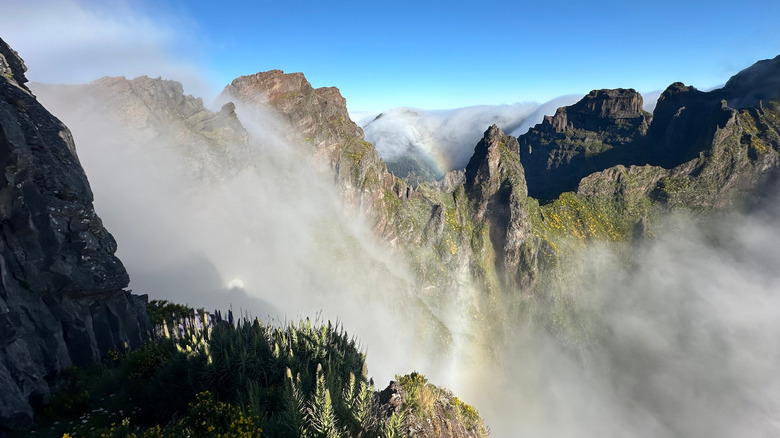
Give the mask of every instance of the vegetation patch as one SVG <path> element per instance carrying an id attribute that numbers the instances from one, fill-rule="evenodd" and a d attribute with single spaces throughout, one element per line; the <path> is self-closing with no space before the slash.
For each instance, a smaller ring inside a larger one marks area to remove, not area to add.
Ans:
<path id="1" fill-rule="evenodd" d="M 64 373 L 56 384 L 51 402 L 37 414 L 33 435 L 48 437 L 182 437 L 186 436 L 223 437 L 252 437 L 261 436 L 287 437 L 310 436 L 315 437 L 396 436 L 398 417 L 386 418 L 380 411 L 372 382 L 368 379 L 364 354 L 358 350 L 356 341 L 338 326 L 304 320 L 279 327 L 258 320 L 234 319 L 230 312 L 225 316 L 189 309 L 185 316 L 181 307 L 161 300 L 149 303 L 149 312 L 156 319 L 162 314 L 164 321 L 156 326 L 153 338 L 143 347 L 131 352 L 115 352 L 104 362 L 85 370 L 74 368 Z"/>
<path id="2" fill-rule="evenodd" d="M 403 400 L 404 411 L 409 413 L 406 422 L 416 430 L 425 430 L 432 429 L 433 436 L 438 436 L 445 427 L 448 420 L 455 418 L 470 434 L 482 437 L 488 437 L 488 432 L 481 419 L 477 410 L 472 406 L 463 402 L 446 389 L 437 387 L 429 382 L 427 378 L 419 373 L 414 372 L 403 376 L 396 376 L 396 380 L 403 389 L 405 393 Z"/>

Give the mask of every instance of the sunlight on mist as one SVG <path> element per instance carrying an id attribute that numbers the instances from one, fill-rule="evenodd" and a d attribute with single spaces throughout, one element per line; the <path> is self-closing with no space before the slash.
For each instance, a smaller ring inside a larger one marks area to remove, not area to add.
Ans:
<path id="1" fill-rule="evenodd" d="M 331 180 L 316 171 L 283 134 L 286 128 L 272 115 L 238 110 L 239 118 L 255 140 L 247 146 L 228 145 L 217 153 L 184 147 L 176 142 L 180 132 L 164 132 L 148 120 L 124 120 L 93 98 L 77 99 L 48 88 L 38 89 L 39 98 L 73 130 L 80 158 L 94 190 L 96 209 L 117 240 L 135 292 L 206 308 L 232 308 L 266 319 L 281 321 L 316 315 L 342 323 L 350 333 L 355 333 L 368 353 L 369 371 L 380 389 L 395 375 L 418 370 L 478 408 L 496 437 L 732 437 L 777 436 L 780 422 L 780 385 L 776 378 L 780 357 L 780 232 L 776 211 L 761 211 L 749 216 L 733 214 L 708 225 L 684 216 L 673 217 L 655 233 L 658 237 L 634 248 L 629 257 L 612 247 L 594 246 L 570 261 L 573 278 L 555 293 L 544 315 L 554 314 L 567 325 L 556 328 L 531 310 L 511 314 L 500 339 L 475 338 L 481 331 L 466 313 L 471 299 L 468 279 L 458 279 L 461 290 L 438 291 L 442 302 L 423 305 L 425 298 L 437 295 L 419 291 L 407 263 L 375 238 L 357 212 L 345 209 Z M 507 309 L 515 309 L 514 297 L 506 297 Z"/>

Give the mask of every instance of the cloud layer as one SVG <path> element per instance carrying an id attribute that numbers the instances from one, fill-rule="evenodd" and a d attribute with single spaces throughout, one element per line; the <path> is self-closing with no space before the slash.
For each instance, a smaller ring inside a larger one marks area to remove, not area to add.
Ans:
<path id="1" fill-rule="evenodd" d="M 776 208 L 748 215 L 732 214 L 711 221 L 682 214 L 670 217 L 656 232 L 657 237 L 629 251 L 607 246 L 592 246 L 566 265 L 572 281 L 565 287 L 554 289 L 540 316 L 524 314 L 510 328 L 501 361 L 490 371 L 491 378 L 476 382 L 473 394 L 489 420 L 495 436 L 650 437 L 766 437 L 780 434 L 780 386 L 775 375 L 780 363 L 780 230 Z M 529 316 L 536 319 L 536 328 L 529 328 Z"/>
<path id="2" fill-rule="evenodd" d="M 188 93 L 209 97 L 214 96 L 217 89 L 204 74 L 205 69 L 196 63 L 200 55 L 195 48 L 199 46 L 188 35 L 194 35 L 194 25 L 174 18 L 151 18 L 151 15 L 137 8 L 138 4 L 119 0 L 106 2 L 88 2 L 73 0 L 9 0 L 4 3 L 0 21 L 1 37 L 20 53 L 29 69 L 27 76 L 31 81 L 50 83 L 83 83 L 105 76 L 120 76 L 133 77 L 144 75 L 172 78 L 183 83 Z"/>
<path id="3" fill-rule="evenodd" d="M 397 161 L 412 152 L 432 158 L 441 172 L 464 168 L 474 151 L 476 145 L 489 125 L 496 124 L 508 133 L 521 124 L 536 108 L 536 103 L 523 104 L 490 106 L 477 106 L 448 110 L 418 110 L 407 108 L 397 108 L 384 112 L 378 116 L 367 115 L 357 121 L 364 131 L 367 140 L 375 145 L 381 157 L 389 163 Z"/>

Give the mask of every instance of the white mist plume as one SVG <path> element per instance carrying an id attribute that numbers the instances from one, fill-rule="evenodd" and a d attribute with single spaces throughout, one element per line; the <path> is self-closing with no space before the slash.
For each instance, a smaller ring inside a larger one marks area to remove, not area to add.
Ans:
<path id="1" fill-rule="evenodd" d="M 648 112 L 653 113 L 656 106 L 658 100 L 663 91 L 664 90 L 654 90 L 656 91 L 645 92 L 641 93 L 643 100 L 643 109 Z"/>
<path id="2" fill-rule="evenodd" d="M 452 304 L 442 306 L 435 318 L 455 335 L 448 349 L 430 341 L 434 319 L 420 311 L 419 300 L 424 298 L 403 264 L 376 242 L 360 219 L 346 214 L 331 180 L 319 175 L 284 138 L 284 124 L 271 114 L 249 114 L 238 107 L 239 118 L 260 143 L 244 152 L 243 166 L 229 167 L 216 155 L 203 172 L 194 172 L 184 152 L 160 141 L 166 137 L 132 129 L 86 109 L 70 112 L 72 101 L 58 102 L 40 90 L 41 100 L 70 126 L 96 197 L 96 210 L 119 242 L 119 255 L 127 266 L 136 292 L 210 308 L 232 305 L 261 317 L 294 318 L 322 313 L 324 318 L 338 319 L 367 346 L 369 370 L 380 386 L 395 373 L 421 371 L 435 383 L 451 387 L 462 400 L 477 406 L 497 437 L 761 437 L 779 434 L 780 387 L 775 378 L 780 365 L 780 228 L 775 211 L 725 217 L 710 229 L 684 217 L 672 220 L 629 258 L 609 247 L 591 247 L 571 267 L 579 276 L 570 289 L 558 290 L 548 304 L 571 326 L 550 336 L 544 324 L 530 324 L 528 313 L 509 323 L 503 340 L 467 340 L 475 333 L 464 318 L 467 299 L 452 291 Z M 472 344 L 497 343 L 494 358 Z"/>
<path id="3" fill-rule="evenodd" d="M 768 437 L 780 434 L 780 385 L 776 377 L 780 364 L 780 239 L 777 209 L 748 216 L 734 214 L 706 226 L 683 215 L 672 217 L 652 241 L 635 250 L 630 261 L 610 247 L 591 247 L 580 256 L 580 264 L 568 266 L 579 273 L 570 290 L 558 290 L 550 306 L 560 307 L 558 316 L 570 321 L 569 336 L 550 337 L 542 330 L 530 330 L 526 318 L 510 328 L 501 363 L 486 372 L 491 377 L 477 380 L 475 390 L 462 393 L 482 409 L 496 436 L 528 437 L 545 436 L 588 437 Z"/>
<path id="4" fill-rule="evenodd" d="M 365 116 L 357 122 L 363 129 L 367 140 L 375 145 L 380 156 L 388 162 L 396 160 L 412 150 L 416 150 L 433 157 L 443 172 L 465 168 L 485 130 L 492 124 L 496 124 L 508 132 L 521 124 L 538 106 L 533 103 L 525 103 L 511 105 L 477 106 L 448 110 L 421 110 L 405 108 L 397 108 L 387 111 L 376 117 Z"/>
<path id="5" fill-rule="evenodd" d="M 289 143 L 285 134 L 286 125 L 272 112 L 237 110 L 239 118 L 256 140 L 248 149 L 231 145 L 221 154 L 197 154 L 170 141 L 177 138 L 176 125 L 166 128 L 173 132 L 160 132 L 161 126 L 115 114 L 95 103 L 101 99 L 77 97 L 68 87 L 36 86 L 40 100 L 72 129 L 78 154 L 95 194 L 95 208 L 118 243 L 118 255 L 128 269 L 134 293 L 148 293 L 151 299 L 165 299 L 209 309 L 240 309 L 262 318 L 281 321 L 315 316 L 343 323 L 346 330 L 355 334 L 368 351 L 369 370 L 381 387 L 395 375 L 417 370 L 441 378 L 452 371 L 455 358 L 435 351 L 453 352 L 458 343 L 442 347 L 431 315 L 420 306 L 416 283 L 404 264 L 378 242 L 361 217 L 345 208 L 331 178 L 317 172 L 308 158 Z"/>

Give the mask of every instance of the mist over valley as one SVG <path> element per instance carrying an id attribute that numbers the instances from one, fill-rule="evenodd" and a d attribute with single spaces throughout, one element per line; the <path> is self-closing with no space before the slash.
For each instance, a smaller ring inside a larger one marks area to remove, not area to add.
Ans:
<path id="1" fill-rule="evenodd" d="M 355 46 L 366 54 L 361 68 L 328 83 L 339 64 L 331 51 L 297 57 L 317 69 L 266 67 L 298 33 L 277 33 L 279 51 L 241 61 L 245 74 L 225 76 L 233 67 L 216 44 L 192 44 L 180 31 L 216 27 L 224 11 L 213 12 L 214 21 L 160 20 L 126 3 L 124 15 L 74 0 L 51 10 L 84 27 L 83 34 L 64 33 L 59 46 L 74 59 L 96 58 L 81 74 L 69 69 L 58 75 L 53 65 L 70 65 L 32 37 L 20 45 L 0 39 L 0 436 L 767 437 L 780 434 L 780 55 L 709 77 L 698 89 L 681 66 L 680 79 L 659 85 L 662 69 L 637 76 L 637 84 L 626 83 L 634 64 L 619 57 L 546 67 L 534 46 L 525 43 L 522 69 L 501 67 L 491 44 L 461 44 L 464 58 L 479 47 L 479 61 L 448 68 L 419 87 L 377 60 L 375 52 L 394 50 L 382 25 L 367 46 L 363 36 L 335 47 Z M 419 51 L 458 58 L 436 44 L 399 43 L 409 58 L 387 55 L 412 73 Z M 567 73 L 572 85 L 551 89 L 541 78 L 522 86 L 508 87 L 504 76 Z M 0 29 L 22 40 L 27 6 L 13 3 Z M 68 51 L 103 34 L 102 50 Z M 451 78 L 470 78 L 468 87 L 445 88 Z M 607 77 L 602 65 L 623 73 L 622 80 Z M 304 11 L 295 20 L 300 27 L 312 26 Z M 221 39 L 227 54 L 242 44 Z M 494 33 L 506 14 L 495 14 Z"/>

